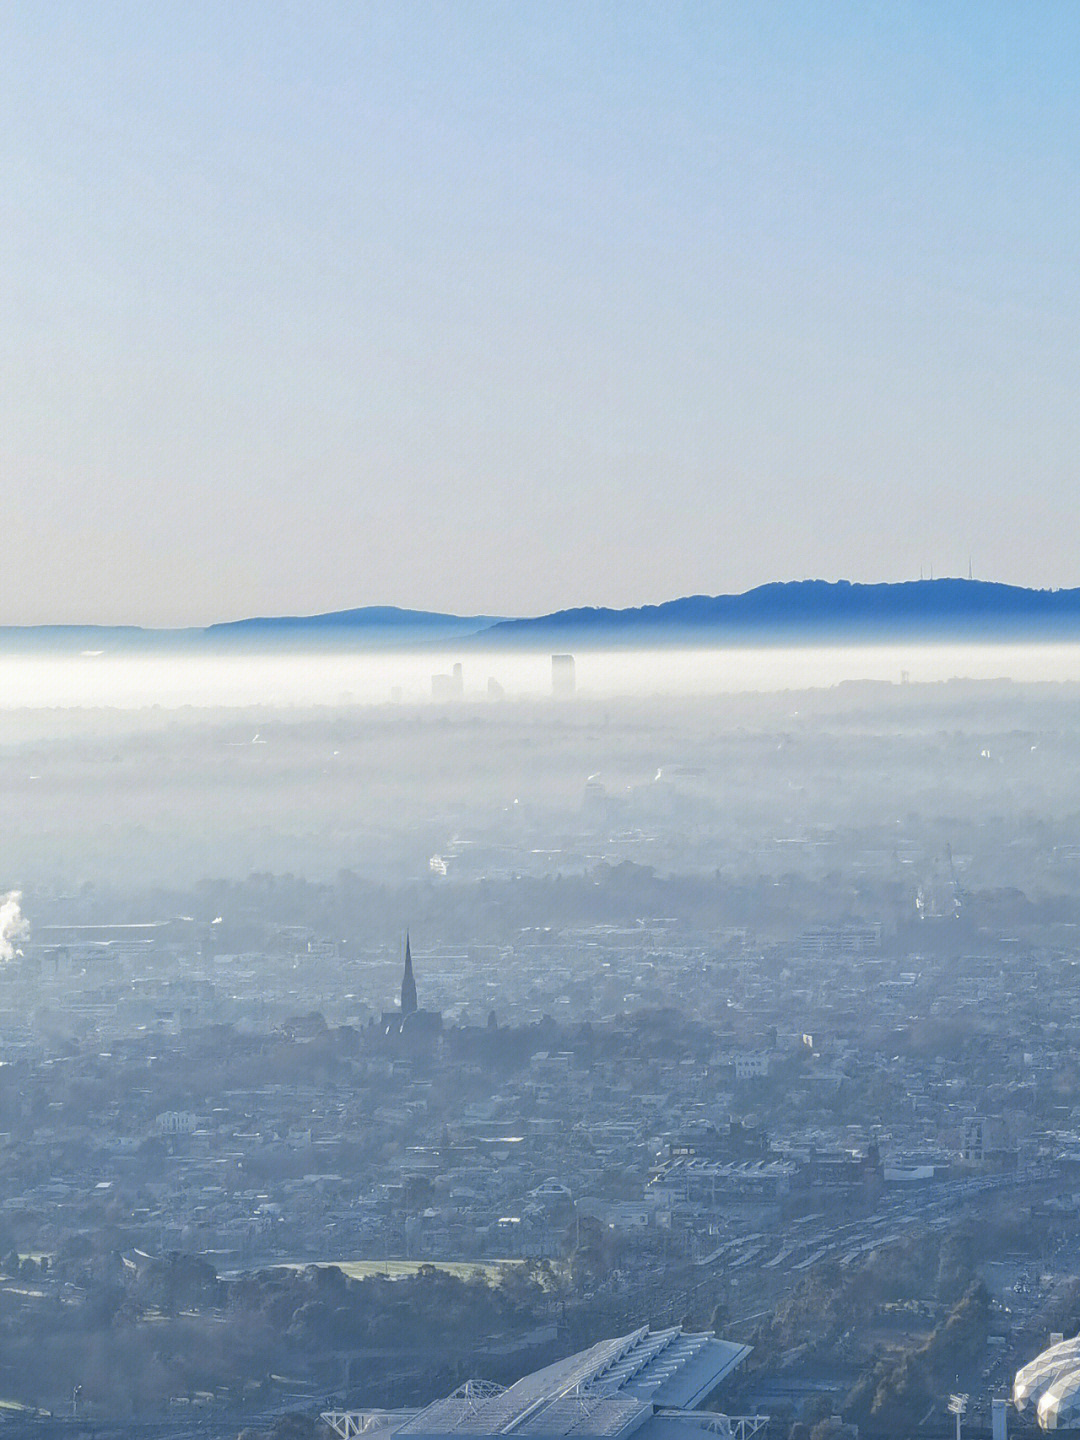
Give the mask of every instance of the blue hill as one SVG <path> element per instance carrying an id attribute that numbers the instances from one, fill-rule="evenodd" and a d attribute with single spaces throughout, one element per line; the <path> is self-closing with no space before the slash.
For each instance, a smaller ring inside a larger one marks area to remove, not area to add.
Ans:
<path id="1" fill-rule="evenodd" d="M 475 634 L 497 623 L 497 617 L 478 616 L 464 617 L 444 613 L 374 606 L 310 616 L 266 617 L 214 624 L 197 634 L 209 642 L 259 642 L 302 639 L 306 643 L 323 638 L 337 642 L 363 638 L 366 642 L 415 643 Z"/>
<path id="2" fill-rule="evenodd" d="M 254 650 L 403 648 L 454 642 L 465 647 L 568 648 L 578 645 L 634 646 L 873 642 L 891 640 L 1040 641 L 1080 639 L 1080 589 L 1040 590 L 958 578 L 873 585 L 844 582 L 802 581 L 767 584 L 741 594 L 685 597 L 660 604 L 627 609 L 577 608 L 531 618 L 504 619 L 382 607 L 366 607 L 311 616 L 261 617 L 217 624 L 201 629 L 152 630 L 137 627 L 79 626 L 0 627 L 0 650 L 62 652 L 168 649 Z"/>
<path id="3" fill-rule="evenodd" d="M 0 626 L 0 651 L 99 652 L 113 653 L 146 650 L 213 650 L 368 649 L 412 646 L 471 636 L 493 625 L 496 617 L 470 617 L 389 607 L 365 607 L 310 616 L 259 617 L 215 624 L 205 628 L 155 629 L 130 626 L 65 625 L 55 626 Z"/>
<path id="4" fill-rule="evenodd" d="M 593 608 L 572 609 L 533 619 L 506 620 L 493 625 L 483 633 L 484 643 L 537 644 L 658 644 L 687 641 L 720 643 L 817 642 L 900 638 L 985 640 L 1080 638 L 1080 590 L 1036 590 L 961 578 L 873 585 L 844 582 L 804 581 L 768 584 L 741 594 L 687 597 L 652 606 L 620 610 Z"/>

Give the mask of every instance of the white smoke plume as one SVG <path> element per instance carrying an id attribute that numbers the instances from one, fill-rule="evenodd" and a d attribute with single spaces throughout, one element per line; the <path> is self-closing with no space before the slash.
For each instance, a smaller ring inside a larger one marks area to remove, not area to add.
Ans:
<path id="1" fill-rule="evenodd" d="M 21 952 L 17 948 L 17 943 L 27 938 L 30 926 L 20 910 L 21 891 L 10 891 L 0 901 L 0 964 L 11 962 Z"/>

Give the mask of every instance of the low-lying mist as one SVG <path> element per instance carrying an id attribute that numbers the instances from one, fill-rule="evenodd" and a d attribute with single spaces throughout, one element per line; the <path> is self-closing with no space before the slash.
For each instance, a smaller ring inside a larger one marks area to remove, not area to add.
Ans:
<path id="1" fill-rule="evenodd" d="M 440 694 L 437 677 L 449 677 L 459 664 L 461 698 L 536 698 L 552 694 L 551 655 L 538 651 L 449 648 L 408 651 L 239 653 L 180 652 L 0 654 L 0 709 L 67 707 L 143 708 L 336 705 L 427 702 Z M 725 649 L 587 650 L 574 654 L 578 694 L 596 698 L 657 695 L 686 696 L 828 687 L 855 680 L 931 682 L 960 678 L 1006 678 L 1021 682 L 1080 680 L 1080 645 L 1070 644 L 911 645 L 800 647 L 734 647 Z"/>
<path id="2" fill-rule="evenodd" d="M 663 874 L 823 873 L 857 861 L 904 874 L 945 853 L 982 854 L 985 877 L 1011 883 L 1028 865 L 1026 816 L 1038 816 L 1038 852 L 1074 845 L 1080 832 L 1080 683 L 1038 677 L 1069 675 L 1080 652 L 981 650 L 581 655 L 576 697 L 553 701 L 550 656 L 471 656 L 463 662 L 460 698 L 433 702 L 430 676 L 454 664 L 453 655 L 149 661 L 83 657 L 77 664 L 21 660 L 0 707 L 0 787 L 5 798 L 2 891 L 38 886 L 61 890 L 83 882 L 188 884 L 207 876 L 242 877 L 259 870 L 322 878 L 347 870 L 384 884 L 443 885 L 494 877 L 588 874 L 598 865 L 632 862 Z M 949 679 L 978 669 L 999 674 L 1011 660 L 1017 680 Z M 486 686 L 494 675 L 506 698 Z"/>

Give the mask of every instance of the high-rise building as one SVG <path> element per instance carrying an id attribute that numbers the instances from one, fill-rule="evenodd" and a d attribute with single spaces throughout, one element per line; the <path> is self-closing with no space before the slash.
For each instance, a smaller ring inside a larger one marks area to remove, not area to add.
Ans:
<path id="1" fill-rule="evenodd" d="M 574 695 L 576 687 L 575 664 L 573 654 L 553 654 L 551 658 L 552 668 L 552 695 L 557 698 L 569 698 Z"/>
<path id="2" fill-rule="evenodd" d="M 443 703 L 452 700 L 464 698 L 464 689 L 463 666 L 459 661 L 453 665 L 450 673 L 433 674 L 431 678 L 432 696 L 434 701 Z"/>

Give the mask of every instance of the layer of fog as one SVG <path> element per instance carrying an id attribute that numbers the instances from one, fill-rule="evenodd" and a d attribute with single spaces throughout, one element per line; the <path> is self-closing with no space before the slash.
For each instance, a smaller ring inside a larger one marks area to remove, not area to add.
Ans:
<path id="1" fill-rule="evenodd" d="M 85 881 L 130 884 L 271 871 L 320 879 L 346 869 L 381 883 L 427 886 L 492 876 L 588 873 L 597 865 L 633 860 L 664 873 L 757 873 L 791 868 L 797 854 L 832 868 L 861 853 L 894 868 L 899 845 L 926 859 L 952 851 L 979 855 L 984 879 L 1017 884 L 1031 857 L 1013 842 L 1037 825 L 1039 865 L 1055 847 L 1071 854 L 1080 830 L 1080 685 L 970 681 L 924 684 L 849 683 L 830 688 L 690 696 L 580 697 L 572 704 L 524 698 L 500 705 L 467 697 L 458 703 L 225 708 L 0 711 L 0 785 L 6 798 L 2 889 L 68 889 Z"/>
<path id="2" fill-rule="evenodd" d="M 64 707 L 204 707 L 287 706 L 432 702 L 432 675 L 448 673 L 461 662 L 464 698 L 539 697 L 551 693 L 551 656 L 540 653 L 445 651 L 344 654 L 130 655 L 86 654 L 68 657 L 0 655 L 0 710 Z M 642 651 L 582 651 L 575 654 L 577 689 L 584 696 L 708 695 L 828 687 L 855 680 L 934 682 L 955 678 L 1008 678 L 1018 682 L 1080 680 L 1080 645 L 899 645 L 875 646 Z"/>

